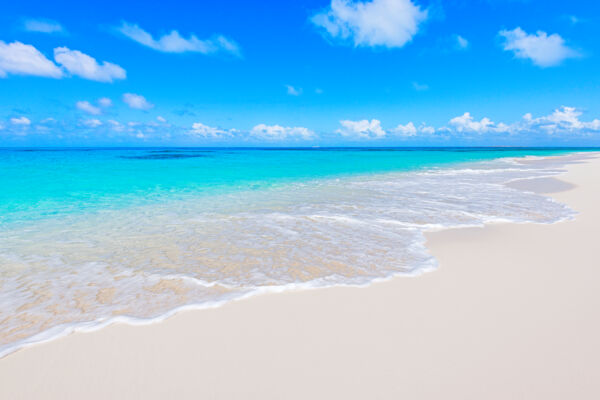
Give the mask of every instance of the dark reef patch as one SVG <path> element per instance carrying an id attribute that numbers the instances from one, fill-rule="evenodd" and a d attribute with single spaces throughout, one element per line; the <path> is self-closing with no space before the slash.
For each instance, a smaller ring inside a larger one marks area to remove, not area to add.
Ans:
<path id="1" fill-rule="evenodd" d="M 204 154 L 185 154 L 169 153 L 167 154 L 161 153 L 159 154 L 151 154 L 131 156 L 120 156 L 119 158 L 125 159 L 144 160 L 158 160 L 179 159 L 196 158 L 205 157 L 209 157 Z"/>

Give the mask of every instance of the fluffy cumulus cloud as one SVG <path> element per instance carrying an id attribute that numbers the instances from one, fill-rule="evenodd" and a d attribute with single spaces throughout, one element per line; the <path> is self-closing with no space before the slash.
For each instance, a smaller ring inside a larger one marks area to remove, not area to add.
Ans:
<path id="1" fill-rule="evenodd" d="M 11 124 L 18 126 L 27 126 L 31 125 L 31 122 L 29 118 L 22 116 L 20 117 L 14 117 L 10 119 Z"/>
<path id="2" fill-rule="evenodd" d="M 419 132 L 423 133 L 424 134 L 431 135 L 435 133 L 435 128 L 424 123 L 419 127 Z"/>
<path id="3" fill-rule="evenodd" d="M 142 110 L 147 110 L 155 106 L 146 100 L 144 96 L 136 94 L 130 93 L 125 93 L 123 96 L 123 100 L 130 108 Z"/>
<path id="4" fill-rule="evenodd" d="M 340 121 L 341 126 L 342 127 L 335 132 L 347 137 L 365 139 L 378 139 L 386 137 L 386 131 L 381 126 L 381 121 L 374 119 L 370 120 L 358 120 L 360 121 L 344 120 Z"/>
<path id="5" fill-rule="evenodd" d="M 88 101 L 80 101 L 76 102 L 76 108 L 81 111 L 85 112 L 91 115 L 100 115 L 104 111 L 102 110 L 112 106 L 112 100 L 108 98 L 104 97 L 97 100 L 97 105 L 92 104 Z"/>
<path id="6" fill-rule="evenodd" d="M 46 57 L 34 47 L 17 41 L 8 44 L 0 40 L 0 77 L 5 77 L 9 74 L 22 75 L 29 75 L 54 78 L 62 78 L 63 72 L 59 67 Z"/>
<path id="7" fill-rule="evenodd" d="M 209 39 L 200 40 L 193 34 L 186 38 L 182 36 L 175 30 L 156 39 L 152 35 L 135 24 L 124 22 L 118 29 L 122 34 L 138 43 L 158 51 L 174 53 L 193 52 L 208 54 L 220 52 L 224 52 L 236 55 L 240 54 L 239 46 L 233 40 L 221 35 L 217 35 Z"/>
<path id="8" fill-rule="evenodd" d="M 418 131 L 412 121 L 404 125 L 400 124 L 393 131 L 403 136 L 416 136 L 418 132 Z"/>
<path id="9" fill-rule="evenodd" d="M 64 32 L 64 28 L 61 24 L 55 21 L 42 19 L 26 19 L 23 25 L 23 29 L 30 32 L 47 33 L 55 33 Z"/>
<path id="10" fill-rule="evenodd" d="M 144 122 L 136 121 L 122 122 L 112 119 L 108 119 L 103 125 L 103 129 L 108 132 L 111 137 L 118 136 L 124 138 L 132 138 L 158 141 L 168 143 L 173 135 L 185 135 L 186 139 L 191 135 L 188 128 L 162 124 L 162 125 L 153 120 Z M 180 140 L 184 137 L 179 136 Z"/>
<path id="11" fill-rule="evenodd" d="M 449 123 L 452 128 L 458 132 L 465 132 L 484 133 L 489 131 L 494 128 L 494 124 L 489 118 L 485 117 L 478 121 L 474 120 L 474 119 L 469 112 L 465 112 L 463 115 L 452 118 Z"/>
<path id="12" fill-rule="evenodd" d="M 391 132 L 402 137 L 415 137 L 419 135 L 431 135 L 435 133 L 435 128 L 424 123 L 419 126 L 415 126 L 413 122 L 409 122 L 404 125 L 400 124 L 390 131 Z"/>
<path id="13" fill-rule="evenodd" d="M 260 124 L 253 127 L 250 133 L 254 137 L 267 140 L 273 140 L 296 139 L 307 140 L 315 138 L 315 133 L 307 128 L 303 127 L 286 127 L 278 125 L 272 125 Z"/>
<path id="14" fill-rule="evenodd" d="M 503 46 L 504 50 L 513 52 L 517 58 L 529 59 L 536 65 L 542 67 L 549 67 L 561 64 L 564 60 L 578 56 L 577 52 L 566 45 L 564 40 L 560 35 L 556 34 L 548 35 L 546 32 L 538 31 L 534 34 L 528 34 L 519 27 L 512 30 L 503 30 L 498 33 L 504 40 Z"/>
<path id="15" fill-rule="evenodd" d="M 565 134 L 580 134 L 585 135 L 596 132 L 600 132 L 600 119 L 595 119 L 588 121 L 581 121 L 580 118 L 583 114 L 583 112 L 573 107 L 562 106 L 548 115 L 535 118 L 529 113 L 525 114 L 521 120 L 511 123 L 494 123 L 489 118 L 485 117 L 476 122 L 469 112 L 462 115 L 451 119 L 448 126 L 441 129 L 461 133 L 473 133 L 477 134 L 488 133 L 495 133 L 515 135 L 522 133 L 543 133 L 552 135 Z"/>
<path id="16" fill-rule="evenodd" d="M 535 118 L 529 113 L 524 115 L 523 120 L 515 125 L 512 129 L 527 130 L 540 130 L 550 134 L 571 133 L 587 133 L 600 131 L 600 119 L 594 119 L 591 121 L 581 121 L 580 118 L 583 114 L 583 112 L 573 107 L 562 106 L 549 115 Z"/>
<path id="17" fill-rule="evenodd" d="M 428 18 L 427 10 L 423 10 L 411 0 L 375 0 L 363 2 L 355 2 L 348 0 L 331 0 L 331 4 L 326 10 L 313 16 L 310 20 L 321 29 L 326 37 L 339 40 L 352 42 L 356 46 L 382 46 L 391 48 L 404 46 L 408 42 L 417 34 L 420 24 Z"/>
<path id="18" fill-rule="evenodd" d="M 600 119 L 585 118 L 583 111 L 574 107 L 562 106 L 545 115 L 535 116 L 529 113 L 513 122 L 494 122 L 489 117 L 475 118 L 468 112 L 450 119 L 447 123 L 435 127 L 424 123 L 409 122 L 394 126 L 386 126 L 376 119 L 366 120 L 340 120 L 340 129 L 336 130 L 337 136 L 341 143 L 351 143 L 361 140 L 370 140 L 390 145 L 400 143 L 453 143 L 447 141 L 453 139 L 462 144 L 512 144 L 531 143 L 531 139 L 555 140 L 559 142 L 578 142 L 586 140 L 600 140 Z M 77 125 L 70 126 L 68 121 L 57 121 L 47 118 L 34 123 L 24 116 L 16 116 L 0 123 L 4 127 L 1 133 L 3 137 L 45 134 L 54 126 L 60 123 L 65 132 L 78 132 L 89 133 L 93 128 L 95 132 L 106 133 L 111 137 L 117 136 L 165 141 L 175 139 L 182 143 L 186 140 L 226 141 L 230 143 L 284 143 L 288 145 L 297 142 L 332 138 L 331 133 L 324 133 L 321 137 L 307 128 L 260 124 L 248 130 L 226 129 L 209 125 L 199 122 L 184 126 L 168 123 L 164 118 L 156 117 L 144 122 L 121 122 L 111 119 L 102 121 L 95 116 L 96 109 L 103 110 L 99 100 L 91 103 L 83 101 L 78 104 L 78 108 L 91 115 L 74 122 Z M 95 112 L 88 112 L 88 107 Z"/>
<path id="19" fill-rule="evenodd" d="M 349 139 L 391 139 L 396 138 L 404 140 L 438 136 L 442 138 L 456 137 L 463 139 L 479 139 L 484 135 L 490 138 L 506 138 L 520 135 L 541 134 L 568 137 L 589 137 L 600 132 L 600 118 L 587 121 L 580 120 L 584 112 L 573 107 L 562 106 L 548 115 L 535 118 L 530 114 L 525 114 L 522 119 L 511 123 L 496 123 L 487 117 L 476 119 L 468 112 L 450 119 L 448 124 L 436 128 L 425 123 L 417 125 L 412 122 L 398 125 L 394 128 L 388 129 L 384 128 L 379 120 L 340 121 L 342 127 L 335 132 Z"/>
<path id="20" fill-rule="evenodd" d="M 88 101 L 78 101 L 76 104 L 76 108 L 82 111 L 92 115 L 100 115 L 102 111 L 101 108 L 93 105 Z"/>
<path id="21" fill-rule="evenodd" d="M 86 79 L 103 82 L 111 82 L 117 79 L 126 79 L 126 71 L 121 67 L 112 63 L 104 61 L 100 64 L 92 57 L 77 50 L 71 50 L 66 47 L 59 47 L 54 49 L 54 57 L 56 62 L 64 67 L 69 73 Z"/>
<path id="22" fill-rule="evenodd" d="M 188 133 L 189 135 L 197 137 L 208 138 L 216 138 L 231 137 L 235 131 L 230 130 L 226 130 L 219 128 L 206 125 L 198 122 L 192 124 L 192 129 Z"/>
<path id="23" fill-rule="evenodd" d="M 257 139 L 267 141 L 298 140 L 308 140 L 316 138 L 315 132 L 303 127 L 288 127 L 277 125 L 272 125 L 260 124 L 255 126 L 249 131 L 240 131 L 236 129 L 225 129 L 214 127 L 198 122 L 192 124 L 192 130 L 185 131 L 188 136 L 210 139 L 225 139 L 236 138 L 245 140 L 250 139 Z"/>
<path id="24" fill-rule="evenodd" d="M 411 122 L 404 124 L 400 124 L 395 127 L 390 129 L 386 129 L 382 126 L 380 121 L 376 119 L 370 120 L 361 120 L 357 121 L 345 120 L 339 122 L 343 126 L 335 132 L 350 139 L 373 139 L 396 138 L 406 139 L 416 137 L 432 136 L 436 131 L 435 127 L 422 123 L 418 126 Z"/>
<path id="25" fill-rule="evenodd" d="M 96 128 L 102 125 L 102 123 L 100 120 L 96 119 L 86 119 L 88 120 L 83 120 L 82 123 L 85 127 L 92 128 Z"/>
<path id="26" fill-rule="evenodd" d="M 63 78 L 66 72 L 71 75 L 75 75 L 86 79 L 104 82 L 111 82 L 116 79 L 125 79 L 126 71 L 118 65 L 104 61 L 101 65 L 93 57 L 76 50 L 71 50 L 65 47 L 54 48 L 54 62 L 50 60 L 33 46 L 16 41 L 8 44 L 0 40 L 0 78 L 5 77 L 9 74 L 37 76 L 55 78 Z"/>

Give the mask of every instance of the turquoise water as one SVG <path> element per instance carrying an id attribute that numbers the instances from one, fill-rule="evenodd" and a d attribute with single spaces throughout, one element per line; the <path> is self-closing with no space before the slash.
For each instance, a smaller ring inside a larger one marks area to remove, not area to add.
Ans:
<path id="1" fill-rule="evenodd" d="M 586 158 L 580 149 L 156 149 L 0 149 L 0 278 L 0 357 L 25 345 L 53 338 L 78 329 L 95 329 L 115 321 L 136 322 L 157 321 L 180 309 L 210 307 L 261 292 L 340 285 L 362 285 L 399 275 L 415 275 L 435 269 L 436 261 L 427 250 L 424 233 L 428 231 L 501 222 L 553 223 L 574 217 L 574 211 L 550 198 L 505 186 L 509 181 L 558 175 L 566 164 Z M 565 157 L 540 158 L 557 154 Z"/>
<path id="2" fill-rule="evenodd" d="M 6 188 L 0 192 L 0 223 L 22 221 L 95 209 L 118 208 L 161 200 L 165 198 L 208 195 L 239 190 L 258 190 L 280 184 L 316 178 L 396 171 L 406 171 L 461 162 L 488 160 L 501 157 L 562 154 L 574 149 L 466 149 L 462 148 L 432 149 L 298 149 L 280 150 L 258 149 L 222 149 L 157 148 L 153 149 L 0 149 L 0 187 Z"/>

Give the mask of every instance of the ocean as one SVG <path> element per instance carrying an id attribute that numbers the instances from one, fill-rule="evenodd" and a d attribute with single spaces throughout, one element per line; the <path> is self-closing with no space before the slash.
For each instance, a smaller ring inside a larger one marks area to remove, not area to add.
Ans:
<path id="1" fill-rule="evenodd" d="M 363 285 L 400 275 L 416 275 L 436 268 L 436 262 L 427 251 L 424 232 L 502 222 L 523 223 L 553 223 L 574 217 L 576 212 L 550 198 L 503 185 L 510 181 L 558 175 L 566 163 L 582 157 L 582 149 L 416 148 L 240 149 L 236 148 L 38 149 L 0 149 L 0 282 L 0 357 L 28 344 L 48 340 L 76 330 L 95 329 L 116 321 L 141 324 L 160 320 L 181 309 L 212 307 L 262 292 L 341 285 Z M 546 159 L 541 157 L 571 154 L 577 155 Z"/>

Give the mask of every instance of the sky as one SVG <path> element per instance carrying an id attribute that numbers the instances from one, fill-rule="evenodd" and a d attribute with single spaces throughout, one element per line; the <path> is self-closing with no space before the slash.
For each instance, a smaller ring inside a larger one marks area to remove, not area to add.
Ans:
<path id="1" fill-rule="evenodd" d="M 600 146 L 600 40 L 600 3 L 587 0 L 383 0 L 231 1 L 113 1 L 93 2 L 23 0 L 3 3 L 0 19 L 0 147 L 27 146 L 282 146 Z"/>

